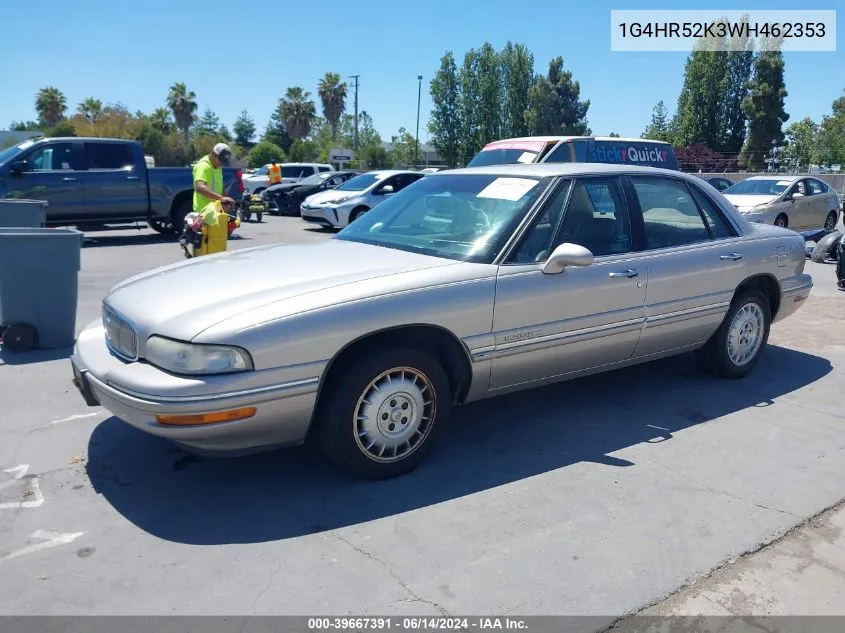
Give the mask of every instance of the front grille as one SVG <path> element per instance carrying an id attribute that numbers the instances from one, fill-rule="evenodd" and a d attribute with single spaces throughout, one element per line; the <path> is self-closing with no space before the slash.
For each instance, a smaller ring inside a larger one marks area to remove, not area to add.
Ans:
<path id="1" fill-rule="evenodd" d="M 137 335 L 133 328 L 123 319 L 107 307 L 103 306 L 103 321 L 109 346 L 116 355 L 128 360 L 133 360 L 137 359 L 138 350 L 137 347 Z"/>

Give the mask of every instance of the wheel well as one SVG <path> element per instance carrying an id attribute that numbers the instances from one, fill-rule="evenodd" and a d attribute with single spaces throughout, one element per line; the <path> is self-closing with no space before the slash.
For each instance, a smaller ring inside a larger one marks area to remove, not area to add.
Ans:
<path id="1" fill-rule="evenodd" d="M 788 228 L 789 224 L 789 220 L 788 216 L 784 213 L 780 213 L 776 216 L 775 220 L 776 222 L 778 218 L 784 218 L 784 227 Z"/>
<path id="2" fill-rule="evenodd" d="M 776 315 L 780 307 L 781 299 L 780 286 L 778 282 L 772 275 L 764 274 L 760 274 L 746 279 L 738 286 L 734 294 L 734 299 L 740 295 L 743 291 L 752 289 L 760 292 L 768 299 L 772 318 L 773 320 Z"/>
<path id="3" fill-rule="evenodd" d="M 431 354 L 440 362 L 449 379 L 453 403 L 458 404 L 463 402 L 469 389 L 471 377 L 471 366 L 467 350 L 453 334 L 438 326 L 418 324 L 384 330 L 368 334 L 350 343 L 334 356 L 327 367 L 321 380 L 317 398 L 319 402 L 324 387 L 335 373 L 351 366 L 362 355 L 387 348 L 409 347 Z"/>
<path id="4" fill-rule="evenodd" d="M 356 207 L 350 212 L 350 217 L 351 217 L 358 212 L 363 210 L 364 211 L 368 211 L 369 207 L 365 205 L 360 205 Z"/>
<path id="5" fill-rule="evenodd" d="M 171 220 L 174 220 L 174 215 L 183 205 L 187 203 L 192 203 L 193 190 L 188 190 L 190 191 L 185 191 L 178 194 L 175 197 L 171 206 L 170 213 Z"/>

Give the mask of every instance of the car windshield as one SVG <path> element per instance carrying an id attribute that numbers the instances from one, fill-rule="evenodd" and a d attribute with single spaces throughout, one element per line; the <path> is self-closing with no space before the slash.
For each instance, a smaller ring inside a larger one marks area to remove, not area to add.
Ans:
<path id="1" fill-rule="evenodd" d="M 512 164 L 525 163 L 535 163 L 540 152 L 522 149 L 491 149 L 481 151 L 468 163 L 467 167 L 471 167 Z"/>
<path id="2" fill-rule="evenodd" d="M 323 182 L 328 178 L 334 174 L 327 172 L 323 172 L 311 176 L 300 181 L 298 184 L 305 185 L 317 185 Z"/>
<path id="3" fill-rule="evenodd" d="M 790 180 L 772 179 L 748 179 L 735 184 L 724 191 L 723 194 L 728 195 L 732 194 L 743 195 L 765 195 L 772 196 L 779 195 L 785 191 L 789 186 L 794 183 Z"/>
<path id="4" fill-rule="evenodd" d="M 363 191 L 384 177 L 379 173 L 366 173 L 368 174 L 363 174 L 349 180 L 340 186 L 336 188 L 336 190 L 343 191 Z"/>
<path id="5" fill-rule="evenodd" d="M 24 142 L 0 151 L 0 164 L 10 161 L 26 149 L 34 144 L 32 141 L 24 141 Z"/>
<path id="6" fill-rule="evenodd" d="M 456 174 L 426 177 L 408 186 L 367 213 L 338 233 L 335 239 L 359 242 L 456 260 L 489 263 L 493 261 L 519 222 L 545 187 L 546 179 L 475 174 Z"/>

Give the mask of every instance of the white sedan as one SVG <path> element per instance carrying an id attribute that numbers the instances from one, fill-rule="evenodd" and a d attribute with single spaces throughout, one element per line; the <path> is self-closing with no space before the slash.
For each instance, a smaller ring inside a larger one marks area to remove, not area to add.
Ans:
<path id="1" fill-rule="evenodd" d="M 723 194 L 739 211 L 748 221 L 786 227 L 797 231 L 835 228 L 839 218 L 839 201 L 835 190 L 820 180 L 810 177 L 776 176 L 755 176 L 742 181 L 726 189 Z"/>
<path id="2" fill-rule="evenodd" d="M 300 208 L 303 221 L 329 228 L 342 228 L 351 223 L 390 196 L 425 176 L 423 173 L 403 170 L 383 170 L 364 173 L 331 190 L 317 193 L 305 199 Z"/>

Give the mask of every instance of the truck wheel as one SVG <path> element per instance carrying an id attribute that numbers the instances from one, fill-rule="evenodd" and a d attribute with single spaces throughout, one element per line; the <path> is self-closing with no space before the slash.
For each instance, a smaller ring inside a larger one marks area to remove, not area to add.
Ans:
<path id="1" fill-rule="evenodd" d="M 150 228 L 161 234 L 167 234 L 171 232 L 171 223 L 168 219 L 158 218 L 147 221 Z"/>
<path id="2" fill-rule="evenodd" d="M 183 229 L 185 216 L 193 210 L 193 205 L 191 200 L 186 200 L 175 207 L 171 214 L 171 223 L 169 232 L 176 235 L 180 235 Z"/>
<path id="3" fill-rule="evenodd" d="M 263 218 L 263 212 L 257 212 L 256 215 L 256 221 L 257 223 L 261 223 Z"/>

